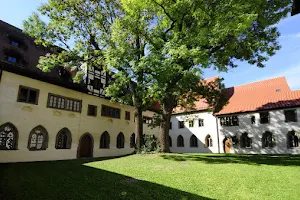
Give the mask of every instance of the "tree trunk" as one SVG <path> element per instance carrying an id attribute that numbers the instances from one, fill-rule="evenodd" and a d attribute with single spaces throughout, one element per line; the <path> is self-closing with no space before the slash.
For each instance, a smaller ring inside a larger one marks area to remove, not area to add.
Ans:
<path id="1" fill-rule="evenodd" d="M 143 144 L 143 122 L 142 109 L 137 109 L 136 107 L 135 114 L 135 122 L 136 128 L 135 126 L 136 138 L 136 149 L 139 151 L 141 148 Z"/>
<path id="2" fill-rule="evenodd" d="M 162 106 L 163 107 L 162 114 L 162 121 L 160 126 L 159 139 L 160 151 L 163 152 L 170 152 L 169 147 L 169 135 L 170 123 L 172 112 L 174 105 L 174 101 L 170 101 L 169 97 L 168 99 L 165 99 Z"/>

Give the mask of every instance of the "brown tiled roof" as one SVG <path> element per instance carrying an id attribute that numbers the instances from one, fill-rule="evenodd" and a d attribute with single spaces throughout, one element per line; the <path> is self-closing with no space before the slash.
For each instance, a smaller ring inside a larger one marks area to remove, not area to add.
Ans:
<path id="1" fill-rule="evenodd" d="M 245 112 L 247 112 L 272 109 L 293 107 L 300 106 L 300 90 L 295 91 L 291 91 L 286 81 L 285 77 L 278 77 L 280 78 L 275 78 L 242 85 L 224 89 L 222 92 L 225 98 L 226 103 L 220 111 L 214 114 L 219 115 Z"/>

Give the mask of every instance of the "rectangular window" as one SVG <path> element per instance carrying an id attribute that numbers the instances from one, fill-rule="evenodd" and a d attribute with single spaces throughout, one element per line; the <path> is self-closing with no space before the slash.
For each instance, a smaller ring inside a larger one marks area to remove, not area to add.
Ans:
<path id="1" fill-rule="evenodd" d="M 143 123 L 147 124 L 151 124 L 152 122 L 152 118 L 150 117 L 143 116 Z"/>
<path id="2" fill-rule="evenodd" d="M 17 101 L 20 102 L 22 102 L 34 104 L 38 104 L 38 99 L 39 91 L 40 90 L 31 88 L 24 86 L 19 86 L 19 90 L 18 97 Z"/>
<path id="3" fill-rule="evenodd" d="M 239 126 L 239 123 L 238 116 L 230 116 L 226 117 L 222 117 L 220 118 L 220 122 L 221 126 Z"/>
<path id="4" fill-rule="evenodd" d="M 263 124 L 269 123 L 269 112 L 261 112 L 260 115 L 260 123 Z"/>
<path id="5" fill-rule="evenodd" d="M 178 124 L 179 129 L 185 128 L 184 127 L 184 121 L 179 121 Z"/>
<path id="6" fill-rule="evenodd" d="M 101 116 L 115 118 L 120 119 L 120 114 L 121 110 L 118 108 L 111 107 L 104 105 L 102 105 Z"/>
<path id="7" fill-rule="evenodd" d="M 48 107 L 53 108 L 65 110 L 77 112 L 81 112 L 81 109 L 82 101 L 70 98 L 57 95 L 49 93 L 48 96 L 48 101 L 47 105 Z"/>
<path id="8" fill-rule="evenodd" d="M 88 111 L 87 115 L 90 116 L 97 116 L 97 106 L 93 105 L 88 105 Z"/>
<path id="9" fill-rule="evenodd" d="M 12 63 L 16 63 L 17 62 L 17 58 L 10 56 L 9 57 L 8 55 L 7 60 Z"/>
<path id="10" fill-rule="evenodd" d="M 297 122 L 297 115 L 296 110 L 286 110 L 284 111 L 285 117 L 285 122 Z"/>
<path id="11" fill-rule="evenodd" d="M 256 122 L 255 117 L 255 116 L 251 116 L 251 124 L 255 124 L 255 120 Z"/>
<path id="12" fill-rule="evenodd" d="M 172 122 L 170 122 L 169 127 L 170 130 L 172 130 Z"/>
<path id="13" fill-rule="evenodd" d="M 204 125 L 204 120 L 203 119 L 199 119 L 198 122 L 199 123 L 199 127 L 205 126 Z"/>
<path id="14" fill-rule="evenodd" d="M 100 79 L 96 78 L 93 80 L 93 88 L 99 90 L 101 88 L 103 88 L 103 84 L 102 84 Z"/>
<path id="15" fill-rule="evenodd" d="M 130 120 L 130 112 L 129 111 L 125 111 L 125 120 Z"/>
<path id="16" fill-rule="evenodd" d="M 194 127 L 194 120 L 190 120 L 189 123 L 189 127 Z"/>

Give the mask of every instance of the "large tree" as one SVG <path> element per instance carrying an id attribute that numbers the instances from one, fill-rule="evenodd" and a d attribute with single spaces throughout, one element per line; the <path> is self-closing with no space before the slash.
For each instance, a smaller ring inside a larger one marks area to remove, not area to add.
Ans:
<path id="1" fill-rule="evenodd" d="M 38 67 L 45 71 L 49 71 L 55 67 L 59 66 L 68 67 L 68 68 L 81 66 L 88 67 L 98 67 L 104 69 L 109 73 L 113 73 L 113 80 L 106 90 L 106 95 L 112 98 L 112 100 L 127 104 L 132 104 L 135 108 L 136 134 L 136 146 L 138 150 L 142 144 L 143 124 L 142 113 L 149 105 L 147 91 L 147 78 L 145 75 L 143 61 L 145 54 L 145 48 L 146 44 L 143 35 L 145 28 L 149 27 L 149 15 L 138 7 L 131 7 L 129 10 L 121 1 L 107 0 L 50 0 L 38 8 L 38 13 L 34 13 L 29 19 L 24 22 L 24 31 L 34 38 L 37 44 L 47 47 L 51 47 L 58 45 L 63 48 L 58 52 L 51 53 L 41 57 L 39 61 Z M 77 73 L 75 80 L 80 81 L 85 72 L 83 71 Z"/>
<path id="2" fill-rule="evenodd" d="M 200 95 L 205 98 L 209 96 L 205 88 L 205 84 L 198 84 L 201 77 L 201 69 L 212 67 L 219 71 L 226 71 L 232 67 L 237 67 L 236 61 L 245 61 L 252 65 L 256 65 L 259 67 L 264 67 L 264 62 L 280 48 L 277 40 L 280 34 L 275 24 L 277 23 L 289 13 L 291 9 L 291 0 L 255 0 L 251 1 L 235 0 L 230 1 L 226 0 L 177 0 L 173 1 L 165 0 L 147 0 L 144 5 L 146 10 L 152 10 L 155 14 L 155 19 L 151 25 L 151 35 L 147 36 L 150 52 L 148 57 L 149 61 L 148 65 L 151 65 L 153 79 L 151 88 L 153 92 L 153 97 L 157 97 L 161 104 L 162 108 L 162 119 L 160 137 L 160 141 L 161 151 L 168 152 L 168 146 L 167 141 L 169 130 L 169 123 L 173 108 L 177 106 L 181 99 L 187 99 L 195 91 Z"/>

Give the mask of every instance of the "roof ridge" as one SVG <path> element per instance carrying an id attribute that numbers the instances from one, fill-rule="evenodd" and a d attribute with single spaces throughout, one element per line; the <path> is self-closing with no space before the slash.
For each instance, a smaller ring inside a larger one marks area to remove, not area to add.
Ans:
<path id="1" fill-rule="evenodd" d="M 252 84 L 261 82 L 273 80 L 278 79 L 282 79 L 282 78 L 286 80 L 285 76 L 281 76 L 279 77 L 273 78 L 261 80 L 252 82 L 239 85 L 230 87 L 228 88 L 233 88 L 240 87 Z M 227 87 L 226 89 L 228 89 Z"/>

